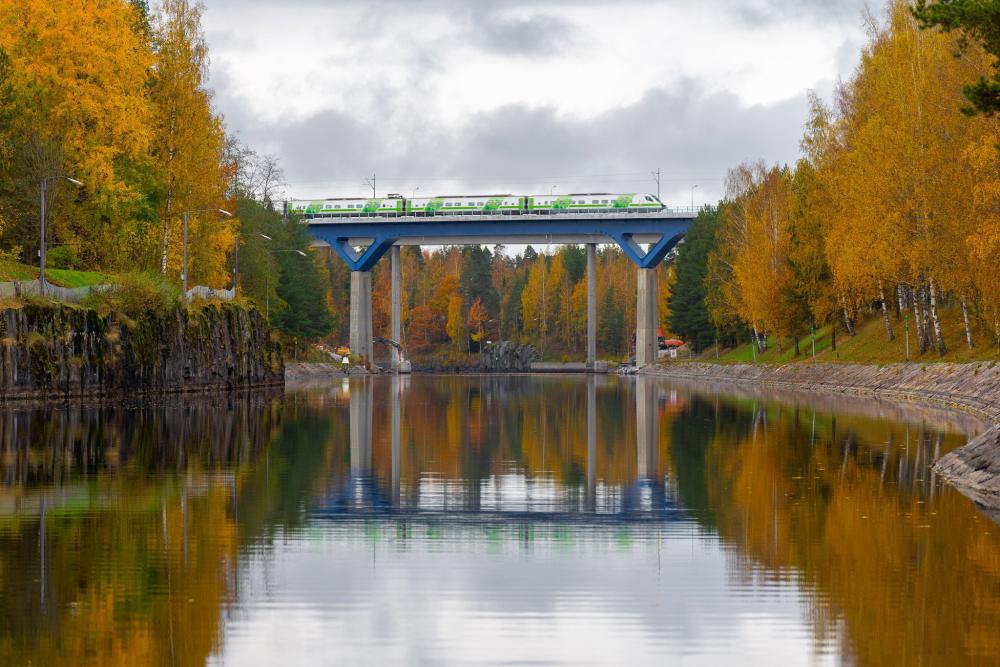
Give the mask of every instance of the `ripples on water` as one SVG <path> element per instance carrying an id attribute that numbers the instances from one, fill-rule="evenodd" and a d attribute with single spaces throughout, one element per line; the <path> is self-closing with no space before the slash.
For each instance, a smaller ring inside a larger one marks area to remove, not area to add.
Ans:
<path id="1" fill-rule="evenodd" d="M 734 394 L 639 379 L 564 377 L 422 377 L 361 379 L 286 394 L 173 399 L 158 405 L 9 410 L 0 414 L 0 664 L 152 664 L 527 663 L 842 664 L 996 664 L 1000 657 L 1000 530 L 930 472 L 931 462 L 980 427 L 973 422 L 926 411 L 831 399 Z"/>

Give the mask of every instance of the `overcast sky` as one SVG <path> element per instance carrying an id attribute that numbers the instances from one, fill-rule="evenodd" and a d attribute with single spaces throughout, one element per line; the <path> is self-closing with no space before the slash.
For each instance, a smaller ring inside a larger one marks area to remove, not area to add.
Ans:
<path id="1" fill-rule="evenodd" d="M 582 191 L 657 192 L 650 171 L 662 168 L 662 194 L 667 203 L 689 204 L 693 185 L 696 204 L 720 197 L 726 168 L 747 159 L 787 162 L 795 161 L 810 88 L 827 97 L 839 77 L 850 76 L 864 38 L 859 0 L 283 0 L 207 0 L 204 21 L 211 52 L 211 86 L 228 128 L 258 151 L 277 154 L 286 173 L 292 198 L 364 195 L 366 174 L 376 173 L 378 193 L 418 194 L 578 192 Z"/>

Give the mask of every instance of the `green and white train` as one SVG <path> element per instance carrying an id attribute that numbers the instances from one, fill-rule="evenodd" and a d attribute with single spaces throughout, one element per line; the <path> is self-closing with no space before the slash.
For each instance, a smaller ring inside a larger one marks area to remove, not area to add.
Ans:
<path id="1" fill-rule="evenodd" d="M 524 196 L 508 194 L 447 196 L 419 198 L 390 197 L 381 199 L 341 198 L 318 200 L 294 200 L 287 202 L 287 211 L 307 218 L 326 217 L 382 217 L 452 215 L 501 215 L 621 212 L 645 212 L 662 210 L 666 206 L 654 195 L 643 193 L 584 193 L 563 195 L 534 195 Z"/>

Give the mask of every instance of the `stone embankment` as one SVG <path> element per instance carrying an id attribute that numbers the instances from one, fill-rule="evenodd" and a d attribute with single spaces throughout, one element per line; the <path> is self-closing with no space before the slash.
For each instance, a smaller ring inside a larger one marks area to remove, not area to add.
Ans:
<path id="1" fill-rule="evenodd" d="M 897 364 L 882 366 L 851 364 L 817 364 L 801 363 L 778 366 L 756 365 L 728 365 L 704 363 L 677 363 L 643 369 L 643 374 L 710 382 L 749 384 L 792 390 L 857 395 L 899 401 L 914 401 L 972 413 L 993 426 L 961 448 L 948 453 L 935 464 L 935 470 L 979 504 L 988 508 L 1000 508 L 1000 362 L 958 364 Z"/>
<path id="2" fill-rule="evenodd" d="M 196 307 L 179 306 L 161 313 L 150 311 L 137 316 L 103 315 L 94 310 L 65 305 L 27 305 L 0 311 L 0 400 L 108 396 L 281 385 L 284 371 L 280 345 L 272 339 L 268 325 L 257 311 L 229 303 Z"/>

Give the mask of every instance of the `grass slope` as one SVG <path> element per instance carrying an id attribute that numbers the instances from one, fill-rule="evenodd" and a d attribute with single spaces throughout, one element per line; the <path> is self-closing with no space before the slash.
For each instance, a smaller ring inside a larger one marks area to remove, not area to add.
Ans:
<path id="1" fill-rule="evenodd" d="M 852 337 L 843 332 L 842 325 L 838 330 L 836 351 L 831 349 L 831 331 L 829 325 L 816 331 L 816 362 L 843 362 L 885 364 L 905 361 L 905 335 L 902 323 L 891 317 L 896 340 L 888 341 L 880 313 L 875 314 L 858 325 L 856 337 Z M 995 337 L 980 323 L 973 323 L 974 348 L 969 351 L 965 339 L 961 310 L 957 307 L 940 310 L 941 322 L 947 353 L 940 357 L 935 349 L 922 355 L 918 353 L 914 322 L 910 320 L 910 360 L 929 363 L 938 362 L 999 361 L 1000 356 Z M 791 341 L 787 339 L 781 341 L 780 351 L 773 336 L 768 339 L 768 352 L 756 354 L 756 363 L 780 364 L 796 361 L 812 361 L 812 343 L 808 335 L 800 340 L 800 355 L 796 359 Z M 722 350 L 717 358 L 715 348 L 710 349 L 700 356 L 701 360 L 722 363 L 749 363 L 755 360 L 754 350 L 749 343 L 733 349 Z"/>
<path id="2" fill-rule="evenodd" d="M 47 282 L 58 286 L 70 288 L 80 287 L 108 282 L 109 276 L 100 272 L 48 268 L 46 274 Z M 39 275 L 39 268 L 8 260 L 0 260 L 0 282 L 7 282 L 17 280 L 36 280 Z"/>

